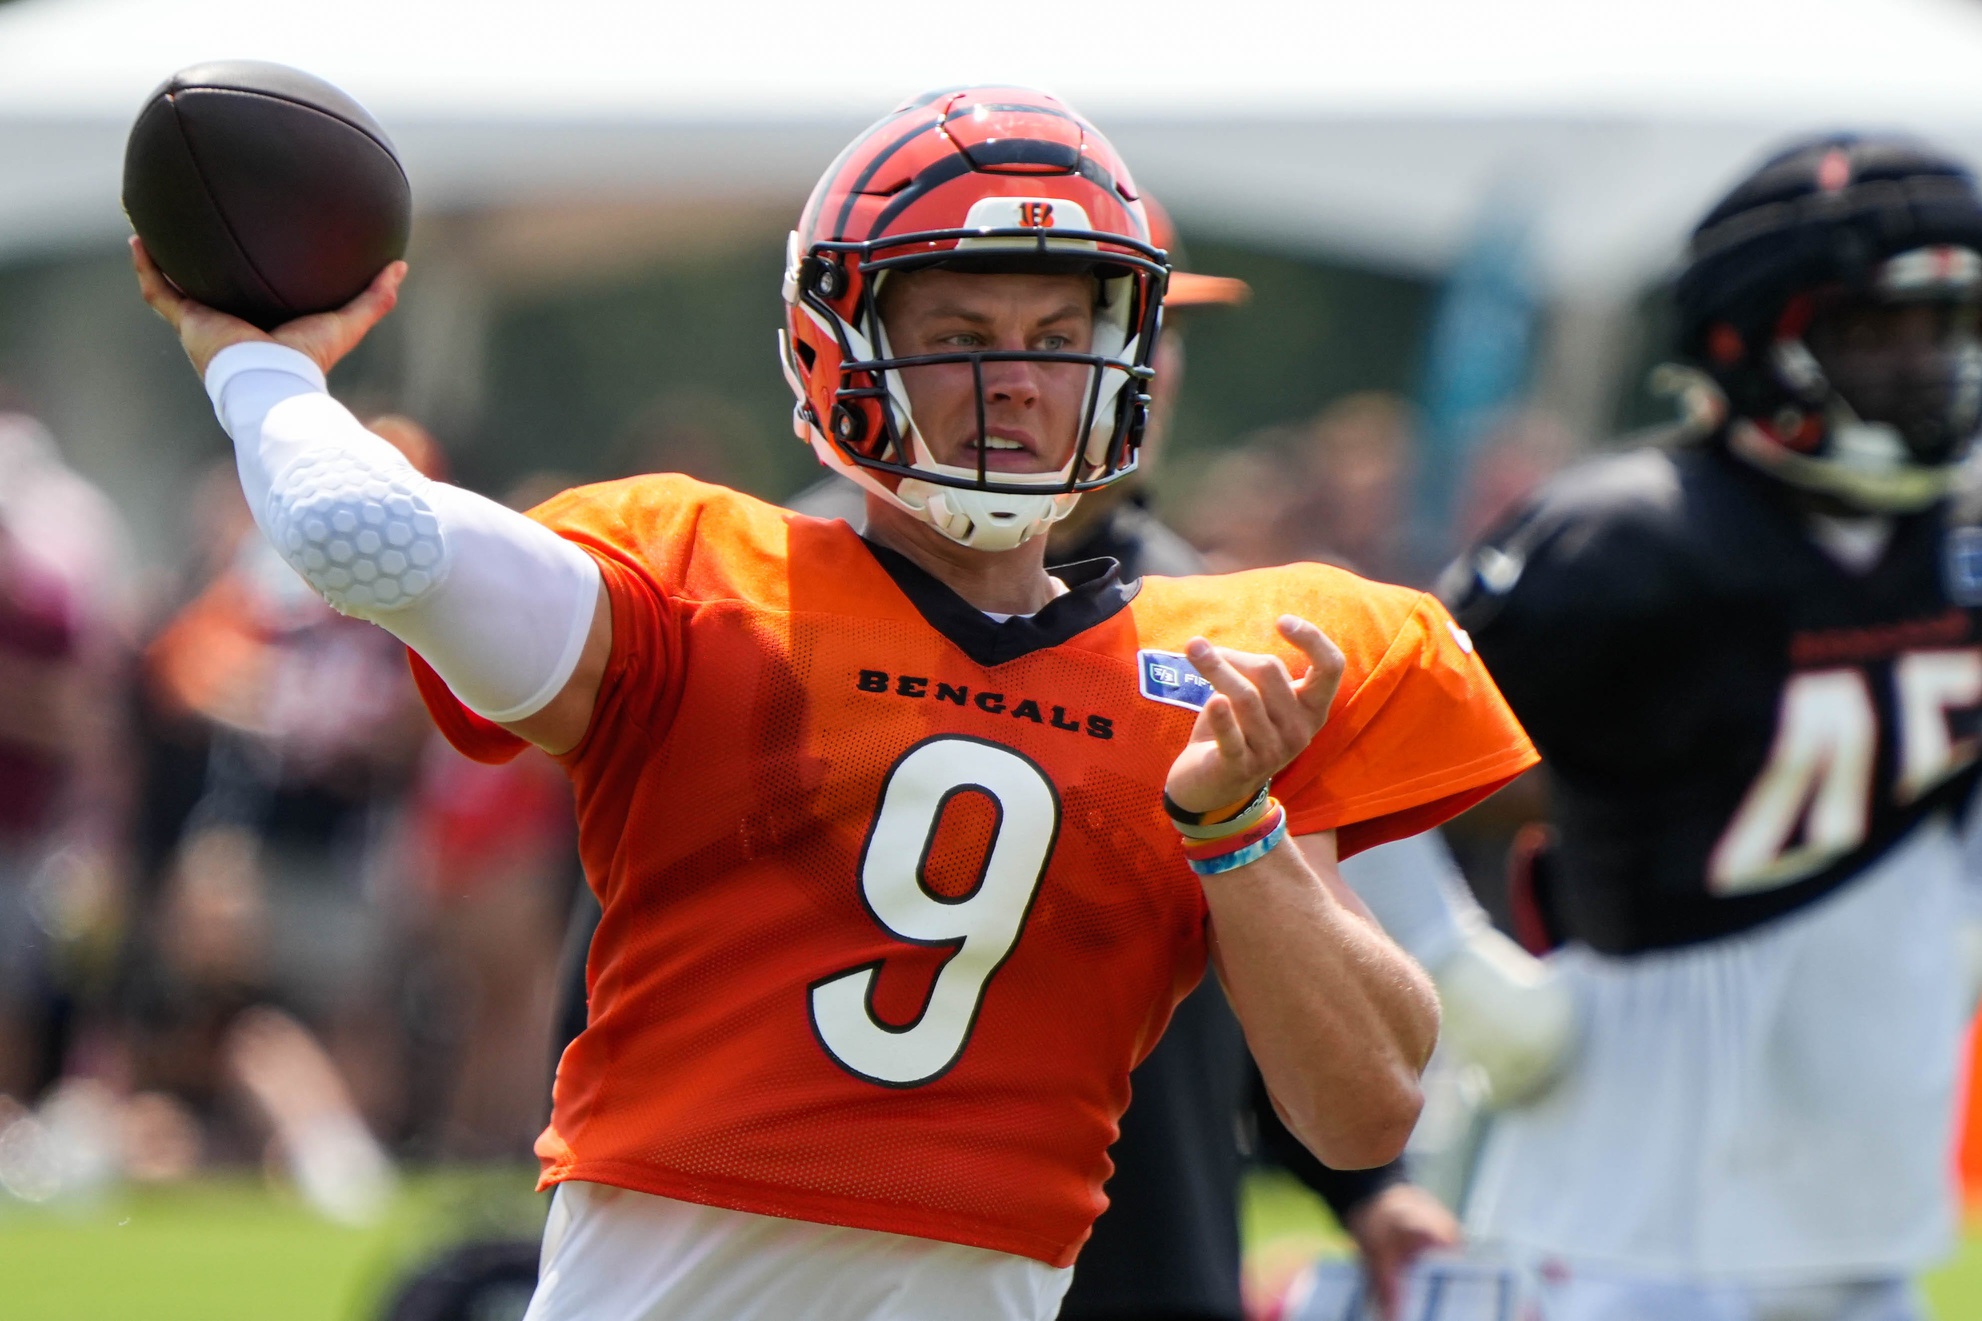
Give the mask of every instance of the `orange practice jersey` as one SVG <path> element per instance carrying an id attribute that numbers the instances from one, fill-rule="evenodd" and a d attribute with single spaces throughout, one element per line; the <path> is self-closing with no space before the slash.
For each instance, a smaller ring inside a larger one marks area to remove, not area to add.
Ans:
<path id="1" fill-rule="evenodd" d="M 566 492 L 533 514 L 598 557 L 613 610 L 613 652 L 588 735 L 564 760 L 576 790 L 583 864 L 605 910 L 589 958 L 590 1020 L 558 1068 L 553 1119 L 538 1145 L 546 1183 L 579 1178 L 733 1209 L 946 1240 L 1068 1265 L 1098 1213 L 1130 1075 L 1206 964 L 1206 905 L 1161 805 L 1161 787 L 1196 718 L 1184 646 L 1193 635 L 1306 664 L 1275 632 L 1275 617 L 1292 612 L 1317 622 L 1347 654 L 1347 670 L 1326 728 L 1274 784 L 1296 834 L 1335 829 L 1344 854 L 1433 826 L 1526 769 L 1537 757 L 1467 643 L 1432 597 L 1314 565 L 1126 585 L 1093 568 L 1067 574 L 1071 590 L 1032 617 L 997 625 L 900 557 L 871 547 L 842 522 L 813 519 L 679 476 L 654 476 Z M 415 667 L 440 728 L 468 755 L 499 760 L 522 744 L 459 706 L 431 670 Z"/>

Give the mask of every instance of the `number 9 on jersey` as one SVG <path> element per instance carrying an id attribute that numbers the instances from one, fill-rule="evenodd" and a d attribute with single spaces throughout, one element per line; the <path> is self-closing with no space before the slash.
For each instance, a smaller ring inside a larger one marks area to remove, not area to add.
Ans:
<path id="1" fill-rule="evenodd" d="M 954 1067 L 969 1039 L 990 980 L 1008 957 L 1020 936 L 1056 842 L 1061 807 L 1055 789 L 1035 762 L 1008 748 L 964 736 L 939 736 L 914 745 L 889 771 L 860 862 L 860 896 L 869 915 L 896 940 L 919 946 L 957 946 L 937 974 L 922 1010 L 912 1023 L 897 1027 L 882 1021 L 873 1010 L 873 993 L 882 969 L 879 961 L 850 968 L 811 984 L 809 997 L 812 1026 L 822 1046 L 839 1065 L 865 1080 L 902 1089 L 932 1082 Z M 954 899 L 940 895 L 927 884 L 924 872 L 945 809 L 956 794 L 980 792 L 996 807 L 996 820 L 980 876 L 968 893 Z"/>

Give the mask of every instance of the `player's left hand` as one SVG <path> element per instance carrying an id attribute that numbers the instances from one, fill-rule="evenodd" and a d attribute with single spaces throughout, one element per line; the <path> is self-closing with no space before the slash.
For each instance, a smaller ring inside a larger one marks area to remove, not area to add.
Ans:
<path id="1" fill-rule="evenodd" d="M 1356 1243 L 1378 1315 L 1388 1321 L 1395 1321 L 1402 1301 L 1404 1276 L 1414 1262 L 1426 1251 L 1457 1248 L 1462 1242 L 1462 1229 L 1450 1211 L 1425 1189 L 1408 1183 L 1398 1183 L 1385 1188 L 1349 1213 L 1347 1227 Z"/>
<path id="2" fill-rule="evenodd" d="M 1279 633 L 1309 658 L 1308 670 L 1297 682 L 1277 657 L 1217 647 L 1202 638 L 1192 638 L 1185 651 L 1196 670 L 1216 690 L 1201 711 L 1188 743 L 1172 765 L 1165 790 L 1178 806 L 1193 812 L 1210 811 L 1249 799 L 1259 787 L 1301 753 L 1324 724 L 1343 674 L 1344 654 L 1314 623 L 1287 614 L 1276 621 Z"/>

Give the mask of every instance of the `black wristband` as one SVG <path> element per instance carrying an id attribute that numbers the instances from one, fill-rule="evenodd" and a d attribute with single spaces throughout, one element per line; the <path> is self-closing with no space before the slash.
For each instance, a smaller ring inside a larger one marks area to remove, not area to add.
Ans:
<path id="1" fill-rule="evenodd" d="M 1189 826 L 1205 825 L 1205 818 L 1217 809 L 1206 812 L 1192 812 L 1184 809 L 1171 798 L 1166 789 L 1163 794 L 1163 802 L 1166 812 L 1173 822 Z M 1271 785 L 1270 781 L 1262 784 L 1256 793 L 1231 815 L 1231 819 L 1236 819 L 1261 806 L 1270 792 Z"/>

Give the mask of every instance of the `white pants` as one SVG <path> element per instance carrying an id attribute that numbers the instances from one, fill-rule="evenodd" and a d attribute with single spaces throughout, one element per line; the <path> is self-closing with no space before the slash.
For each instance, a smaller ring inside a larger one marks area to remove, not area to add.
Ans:
<path id="1" fill-rule="evenodd" d="M 1052 1321 L 1073 1271 L 994 1251 L 855 1228 L 837 1227 L 721 1209 L 595 1184 L 568 1182 L 558 1186 L 545 1231 L 538 1287 L 524 1321 Z"/>
<path id="2" fill-rule="evenodd" d="M 1575 1272 L 1553 1262 L 1521 1270 L 1482 1260 L 1450 1260 L 1431 1256 L 1420 1260 L 1407 1274 L 1398 1321 L 1634 1321 L 1924 1321 L 1926 1315 L 1911 1284 L 1899 1279 L 1799 1285 L 1762 1285 L 1679 1281 L 1615 1272 Z M 1321 1261 L 1294 1284 L 1286 1298 L 1286 1321 L 1377 1321 L 1356 1261 Z"/>
<path id="3" fill-rule="evenodd" d="M 1951 1249 L 1955 1220 L 1949 1149 L 1968 996 L 1957 940 L 1963 913 L 1962 853 L 1946 823 L 1930 821 L 1851 883 L 1805 908 L 1739 936 L 1625 958 L 1608 958 L 1576 945 L 1552 957 L 1582 1001 L 1584 1029 L 1580 1052 L 1560 1082 L 1531 1103 L 1499 1114 L 1490 1126 L 1466 1205 L 1471 1238 L 1514 1257 L 1604 1267 L 1642 1279 L 1822 1283 L 1909 1278 Z"/>

